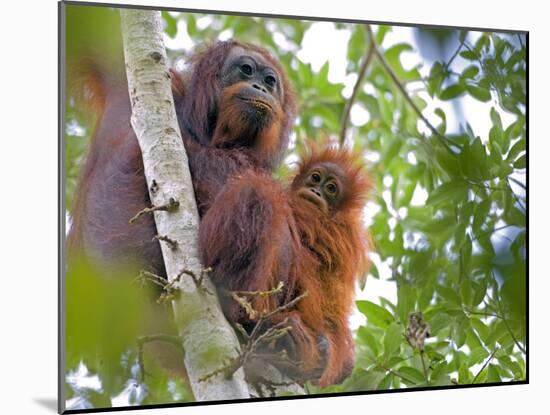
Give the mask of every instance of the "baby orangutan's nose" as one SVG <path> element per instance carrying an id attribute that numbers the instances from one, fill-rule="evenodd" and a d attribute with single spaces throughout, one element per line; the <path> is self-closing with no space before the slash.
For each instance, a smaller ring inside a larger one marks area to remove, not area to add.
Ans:
<path id="1" fill-rule="evenodd" d="M 311 186 L 310 191 L 314 193 L 318 196 L 321 197 L 321 193 L 320 192 L 317 188 L 313 187 L 312 188 Z"/>

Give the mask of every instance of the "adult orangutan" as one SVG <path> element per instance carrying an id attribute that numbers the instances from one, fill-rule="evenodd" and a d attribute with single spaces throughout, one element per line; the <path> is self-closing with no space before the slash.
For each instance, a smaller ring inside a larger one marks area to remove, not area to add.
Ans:
<path id="1" fill-rule="evenodd" d="M 285 348 L 293 359 L 301 362 L 297 371 L 290 371 L 297 377 L 309 377 L 323 386 L 339 382 L 348 375 L 353 367 L 354 345 L 348 321 L 352 308 L 356 280 L 365 273 L 368 267 L 367 253 L 369 246 L 369 238 L 361 219 L 361 213 L 372 185 L 358 156 L 346 150 L 339 150 L 328 147 L 322 150 L 314 149 L 303 159 L 288 191 L 277 185 L 264 173 L 251 171 L 232 178 L 217 199 L 224 202 L 214 205 L 206 214 L 201 225 L 201 247 L 206 265 L 218 267 L 230 276 L 237 276 L 240 280 L 231 280 L 229 288 L 238 289 L 262 281 L 262 287 L 275 286 L 277 280 L 271 279 L 283 270 L 289 271 L 284 292 L 276 299 L 262 297 L 253 304 L 256 309 L 269 310 L 307 292 L 294 308 L 274 316 L 271 323 L 276 324 L 286 320 L 292 331 L 278 342 L 276 349 Z M 250 274 L 239 272 L 239 267 L 250 259 L 249 253 L 257 245 L 262 247 L 256 265 Z M 272 227 L 268 227 L 262 220 L 263 216 L 271 218 Z M 240 215 L 238 208 L 247 204 L 246 214 Z M 233 320 L 243 321 L 243 315 L 234 314 Z M 215 236 L 233 234 L 231 240 Z"/>
<path id="2" fill-rule="evenodd" d="M 225 201 L 215 197 L 225 188 L 228 177 L 248 171 L 270 173 L 278 163 L 287 147 L 291 128 L 295 117 L 295 105 L 293 93 L 281 65 L 263 48 L 231 40 L 217 43 L 198 51 L 189 61 L 188 70 L 181 75 L 171 70 L 172 88 L 179 124 L 187 152 L 200 215 L 215 207 L 223 208 Z M 78 183 L 68 241 L 69 255 L 81 253 L 104 262 L 117 261 L 135 261 L 156 274 L 166 276 L 159 242 L 152 239 L 157 234 L 153 217 L 144 215 L 131 225 L 128 220 L 150 204 L 139 144 L 130 123 L 131 107 L 123 71 L 102 71 L 98 62 L 82 61 L 69 67 L 75 94 L 84 98 L 90 111 L 96 113 L 98 119 Z M 251 250 L 232 268 L 215 267 L 212 276 L 217 286 L 265 289 L 266 280 L 258 275 L 269 245 L 265 242 Z M 165 307 L 152 305 L 151 321 L 145 323 L 147 333 L 177 332 L 167 317 Z M 275 220 L 270 212 L 262 211 L 250 217 L 250 223 L 263 223 L 262 234 L 286 235 L 288 226 Z M 249 203 L 244 200 L 233 209 L 234 218 L 249 217 Z M 171 366 L 182 358 L 165 357 L 169 352 L 155 353 L 167 362 L 163 366 Z M 218 233 L 214 238 L 231 242 L 236 236 L 230 233 Z M 289 273 L 280 265 L 274 280 L 283 279 Z M 234 256 L 232 249 L 225 252 L 225 257 Z M 256 187 L 253 180 L 249 187 Z"/>
<path id="3" fill-rule="evenodd" d="M 217 42 L 192 56 L 189 71 L 182 76 L 171 70 L 173 90 L 178 119 L 187 152 L 200 214 L 204 215 L 229 177 L 249 169 L 270 172 L 277 164 L 286 149 L 295 113 L 293 94 L 281 66 L 265 49 L 235 41 Z M 156 231 L 153 217 L 142 216 L 136 223 L 130 224 L 128 219 L 150 204 L 139 145 L 130 123 L 131 108 L 125 80 L 111 81 L 112 74 L 99 73 L 91 64 L 77 84 L 85 89 L 84 95 L 90 99 L 90 109 L 95 110 L 99 116 L 78 184 L 68 242 L 70 248 L 92 253 L 104 259 L 134 259 L 143 263 L 157 273 L 164 275 L 164 265 L 158 241 L 153 241 Z M 234 213 L 245 214 L 243 206 Z M 222 239 L 233 235 L 220 235 Z"/>

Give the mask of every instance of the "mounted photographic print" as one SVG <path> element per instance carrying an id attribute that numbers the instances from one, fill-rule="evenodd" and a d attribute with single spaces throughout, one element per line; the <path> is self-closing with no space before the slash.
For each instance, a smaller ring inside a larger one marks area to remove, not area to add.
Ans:
<path id="1" fill-rule="evenodd" d="M 527 79 L 528 33 L 501 29 L 459 28 L 308 17 L 281 16 L 69 2 L 60 2 L 60 318 L 59 411 L 64 413 L 331 396 L 528 383 L 527 256 Z"/>

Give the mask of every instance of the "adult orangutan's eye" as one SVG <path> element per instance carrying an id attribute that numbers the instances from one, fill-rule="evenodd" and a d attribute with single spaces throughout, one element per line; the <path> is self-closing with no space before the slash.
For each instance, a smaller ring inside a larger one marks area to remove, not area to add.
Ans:
<path id="1" fill-rule="evenodd" d="M 276 85 L 277 81 L 275 77 L 271 75 L 267 75 L 265 78 L 265 83 L 270 86 L 273 87 Z"/>
<path id="2" fill-rule="evenodd" d="M 246 75 L 252 75 L 253 71 L 253 69 L 251 65 L 246 63 L 240 66 L 241 71 Z"/>

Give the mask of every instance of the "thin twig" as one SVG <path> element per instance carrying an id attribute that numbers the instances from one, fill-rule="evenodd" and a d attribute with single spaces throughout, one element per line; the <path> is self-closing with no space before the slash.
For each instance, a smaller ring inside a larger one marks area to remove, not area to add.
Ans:
<path id="1" fill-rule="evenodd" d="M 481 368 L 475 376 L 472 381 L 471 384 L 474 384 L 477 379 L 482 372 L 487 366 L 491 360 L 492 360 L 499 348 L 497 347 L 491 354 L 485 362 Z"/>
<path id="2" fill-rule="evenodd" d="M 219 368 L 199 379 L 201 381 L 205 381 L 219 374 L 223 374 L 225 379 L 230 379 L 237 370 L 241 367 L 252 357 L 254 353 L 261 344 L 275 340 L 287 334 L 291 329 L 291 327 L 286 325 L 287 323 L 287 318 L 271 327 L 261 334 L 253 336 L 252 333 L 249 337 L 249 340 L 235 358 L 232 358 Z"/>
<path id="3" fill-rule="evenodd" d="M 205 277 L 208 273 L 212 271 L 211 266 L 200 271 L 200 275 L 197 276 L 194 272 L 186 269 L 183 269 L 176 277 L 171 283 L 180 282 L 182 275 L 188 275 L 193 281 L 199 293 L 206 294 L 215 295 L 204 285 Z"/>
<path id="4" fill-rule="evenodd" d="M 526 190 L 526 185 L 518 180 L 510 176 L 509 176 L 506 178 L 512 181 L 521 187 L 525 190 Z"/>
<path id="5" fill-rule="evenodd" d="M 298 303 L 301 299 L 305 298 L 308 294 L 309 293 L 305 290 L 302 294 L 296 297 L 292 300 L 278 307 L 274 310 L 270 312 L 265 314 L 262 318 L 267 319 L 280 312 L 285 311 L 291 308 Z"/>
<path id="6" fill-rule="evenodd" d="M 516 225 L 508 224 L 500 227 L 494 228 L 487 231 L 479 234 L 472 238 L 471 237 L 471 241 L 474 241 L 488 234 L 492 234 L 499 231 L 510 227 L 514 226 Z"/>
<path id="7" fill-rule="evenodd" d="M 463 312 L 468 315 L 477 315 L 482 316 L 486 318 L 490 317 L 494 317 L 502 320 L 502 316 L 496 313 L 487 312 L 471 310 L 466 308 L 462 308 L 460 309 L 450 309 L 447 311 L 459 311 Z"/>
<path id="8" fill-rule="evenodd" d="M 379 365 L 380 368 L 397 377 L 404 381 L 409 383 L 413 385 L 416 385 L 416 382 L 411 380 L 404 376 L 394 371 L 393 369 L 385 367 L 384 365 Z"/>
<path id="9" fill-rule="evenodd" d="M 506 317 L 505 319 L 500 299 L 500 297 L 496 296 L 496 301 L 499 312 L 502 316 L 502 320 L 506 328 L 513 340 L 516 345 L 520 350 L 523 354 L 527 354 L 525 349 L 519 342 L 515 336 L 508 323 Z M 493 277 L 494 279 L 494 274 L 492 271 Z"/>
<path id="10" fill-rule="evenodd" d="M 520 34 L 517 34 L 518 40 L 522 49 L 526 47 L 524 45 Z"/>
<path id="11" fill-rule="evenodd" d="M 354 86 L 352 94 L 346 103 L 345 106 L 341 122 L 341 128 L 339 142 L 342 147 L 345 141 L 348 123 L 350 115 L 351 109 L 361 88 L 366 73 L 374 54 L 374 38 L 371 31 L 366 30 L 366 34 L 368 39 L 368 44 L 366 54 L 358 72 L 358 77 Z"/>
<path id="12" fill-rule="evenodd" d="M 464 179 L 465 182 L 471 185 L 480 187 L 481 188 L 494 191 L 503 191 L 506 189 L 499 187 L 494 187 L 468 179 Z"/>
<path id="13" fill-rule="evenodd" d="M 510 183 L 508 180 L 511 178 L 507 178 L 507 182 L 507 186 L 512 196 L 516 201 L 523 212 L 524 213 L 527 211 L 526 207 L 524 204 L 525 202 L 520 199 L 519 195 L 516 194 L 512 188 Z"/>
<path id="14" fill-rule="evenodd" d="M 441 134 L 430 122 L 423 114 L 422 112 L 414 102 L 397 76 L 383 55 L 375 44 L 373 44 L 373 51 L 384 69 L 402 94 L 405 99 L 417 115 L 440 141 L 443 146 L 453 155 L 456 155 L 447 142 L 446 137 Z M 366 26 L 372 37 L 372 31 L 369 25 Z"/>
<path id="15" fill-rule="evenodd" d="M 238 295 L 234 292 L 230 292 L 231 296 L 239 305 L 246 313 L 249 319 L 251 320 L 255 320 L 257 316 L 257 312 L 253 307 L 251 303 L 245 298 Z"/>
<path id="16" fill-rule="evenodd" d="M 461 41 L 458 46 L 457 48 L 451 57 L 445 65 L 444 67 L 446 71 L 448 71 L 450 66 L 456 57 L 459 53 L 462 48 L 464 41 Z"/>
<path id="17" fill-rule="evenodd" d="M 161 288 L 165 289 L 168 283 L 166 279 L 158 275 L 145 270 L 141 270 L 139 274 L 132 282 L 133 285 L 133 283 L 142 282 L 150 282 L 161 287 Z"/>
<path id="18" fill-rule="evenodd" d="M 256 352 L 261 344 L 271 342 L 287 334 L 293 328 L 288 323 L 288 317 L 270 327 L 265 332 L 261 333 L 260 330 L 265 322 L 274 315 L 291 308 L 307 295 L 307 291 L 292 300 L 276 308 L 270 312 L 260 312 L 253 310 L 252 314 L 260 316 L 250 334 L 247 334 L 245 329 L 241 325 L 237 325 L 237 329 L 247 341 L 242 350 L 237 351 L 237 356 L 229 360 L 219 368 L 199 379 L 201 382 L 219 374 L 223 374 L 226 379 L 231 378 L 235 372 L 247 362 L 251 358 L 258 355 Z M 242 291 L 248 295 L 259 295 L 263 293 L 277 294 L 283 286 L 280 284 L 274 289 L 262 292 L 250 291 Z M 239 304 L 250 314 L 249 306 L 251 308 L 247 301 L 244 305 L 240 300 L 242 297 L 235 296 Z"/>
<path id="19" fill-rule="evenodd" d="M 161 241 L 166 242 L 169 246 L 171 250 L 176 250 L 178 246 L 178 242 L 177 241 L 172 239 L 165 235 L 156 235 L 153 237 L 153 241 Z"/>
<path id="20" fill-rule="evenodd" d="M 233 293 L 240 296 L 244 296 L 265 297 L 270 296 L 277 293 L 281 292 L 285 284 L 281 281 L 275 288 L 265 291 L 232 291 L 232 294 Z"/>
<path id="21" fill-rule="evenodd" d="M 156 211 L 166 211 L 171 212 L 179 207 L 179 202 L 174 199 L 175 198 L 170 198 L 168 203 L 158 206 L 152 206 L 144 209 L 140 211 L 128 221 L 131 225 L 135 222 L 143 215 L 152 213 Z"/>

